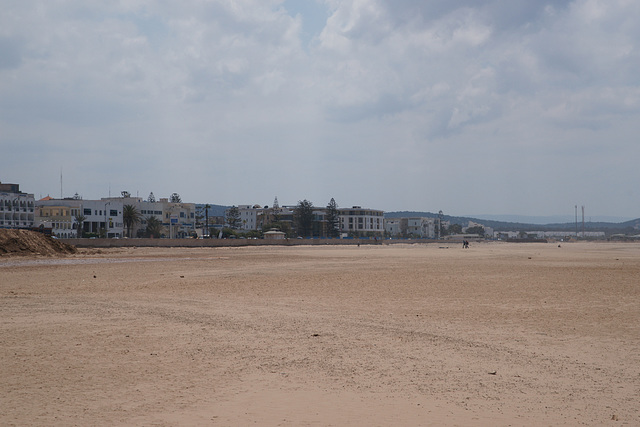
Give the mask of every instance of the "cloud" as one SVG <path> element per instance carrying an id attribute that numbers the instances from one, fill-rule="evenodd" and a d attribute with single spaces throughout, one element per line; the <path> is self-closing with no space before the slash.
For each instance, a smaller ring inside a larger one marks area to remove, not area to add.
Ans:
<path id="1" fill-rule="evenodd" d="M 600 161 L 631 173 L 626 179 L 619 174 L 602 174 L 592 187 L 620 187 L 618 194 L 637 194 L 626 182 L 639 177 L 629 164 L 635 152 L 640 92 L 637 75 L 640 5 L 623 0 L 528 1 L 524 0 L 408 1 L 317 0 L 307 4 L 276 0 L 153 2 L 141 0 L 122 2 L 8 2 L 0 18 L 0 143 L 4 154 L 18 165 L 5 169 L 0 181 L 18 181 L 35 192 L 54 181 L 62 165 L 85 198 L 105 196 L 91 186 L 104 183 L 158 195 L 179 191 L 184 199 L 234 204 L 253 203 L 269 204 L 275 195 L 284 200 L 336 198 L 339 202 L 391 209 L 459 210 L 507 213 L 558 213 L 572 193 L 595 200 L 604 215 L 614 205 L 628 215 L 638 210 L 638 198 L 612 201 L 610 195 L 582 193 L 582 181 L 565 177 L 590 177 Z M 20 166 L 35 146 L 46 160 L 33 160 L 27 175 Z M 567 189 L 553 188 L 555 177 L 569 183 Z M 89 155 L 92 167 L 80 166 Z M 575 200 L 568 204 L 588 204 L 589 200 Z"/>

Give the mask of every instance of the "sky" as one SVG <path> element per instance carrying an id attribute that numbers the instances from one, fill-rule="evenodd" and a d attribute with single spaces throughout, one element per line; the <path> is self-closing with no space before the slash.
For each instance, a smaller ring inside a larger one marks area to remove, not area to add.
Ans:
<path id="1" fill-rule="evenodd" d="M 0 181 L 20 184 L 20 190 L 41 197 L 79 196 L 93 200 L 126 191 L 146 199 L 152 191 L 157 199 L 177 192 L 185 202 L 228 205 L 261 204 L 293 205 L 304 199 L 325 207 L 333 197 L 340 207 L 360 206 L 388 211 L 442 211 L 446 214 L 573 215 L 576 205 L 588 214 L 640 218 L 640 2 L 633 0 L 423 0 L 181 0 L 116 0 L 107 2 L 95 0 L 0 0 Z"/>

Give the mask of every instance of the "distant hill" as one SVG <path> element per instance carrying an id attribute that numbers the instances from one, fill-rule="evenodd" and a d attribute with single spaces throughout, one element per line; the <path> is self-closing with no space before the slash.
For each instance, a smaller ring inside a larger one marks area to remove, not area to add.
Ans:
<path id="1" fill-rule="evenodd" d="M 537 216 L 520 215 L 469 215 L 470 217 L 477 218 L 484 220 L 490 220 L 513 223 L 539 224 L 541 225 L 567 223 L 575 223 L 575 217 L 572 215 Z M 604 216 L 587 216 L 584 221 L 595 222 L 620 223 L 632 220 L 633 218 L 626 217 Z M 581 217 L 577 219 L 581 222 Z"/>
<path id="2" fill-rule="evenodd" d="M 443 221 L 447 221 L 465 226 L 471 221 L 479 223 L 492 228 L 496 231 L 576 231 L 576 226 L 575 222 L 540 224 L 534 223 L 501 221 L 482 218 L 450 216 L 451 215 L 443 215 Z M 604 231 L 608 234 L 620 233 L 631 234 L 640 232 L 640 218 L 624 222 L 585 222 L 585 231 Z M 430 212 L 402 211 L 385 213 L 385 218 L 420 217 L 426 217 L 437 218 L 439 214 Z M 578 222 L 579 231 L 582 230 L 582 222 Z"/>

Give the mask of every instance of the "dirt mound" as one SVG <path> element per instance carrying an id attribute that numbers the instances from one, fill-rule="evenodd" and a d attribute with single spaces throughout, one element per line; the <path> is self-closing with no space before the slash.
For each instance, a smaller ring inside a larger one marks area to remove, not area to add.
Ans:
<path id="1" fill-rule="evenodd" d="M 41 233 L 28 230 L 6 229 L 0 229 L 0 256 L 5 254 L 22 255 L 36 254 L 40 255 L 51 256 L 61 254 L 71 254 L 77 251 L 75 247 L 58 241 Z"/>

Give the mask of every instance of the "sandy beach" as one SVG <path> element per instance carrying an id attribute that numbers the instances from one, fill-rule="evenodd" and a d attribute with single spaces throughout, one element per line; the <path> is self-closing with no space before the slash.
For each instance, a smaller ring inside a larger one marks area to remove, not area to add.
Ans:
<path id="1" fill-rule="evenodd" d="M 468 250 L 451 243 L 363 246 L 204 248 L 172 248 L 80 249 L 77 254 L 55 257 L 0 257 L 0 364 L 2 368 L 0 426 L 201 426 L 461 426 L 640 425 L 640 245 L 620 243 L 563 243 L 517 244 L 494 242 L 471 245 Z"/>

